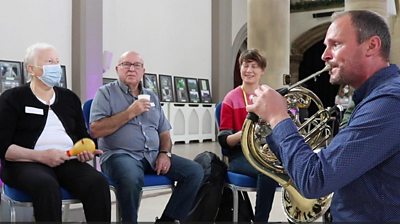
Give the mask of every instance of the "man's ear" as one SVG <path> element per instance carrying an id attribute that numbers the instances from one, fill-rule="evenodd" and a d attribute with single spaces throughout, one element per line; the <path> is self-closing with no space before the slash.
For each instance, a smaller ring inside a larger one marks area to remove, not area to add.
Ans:
<path id="1" fill-rule="evenodd" d="M 365 42 L 367 43 L 367 47 L 366 56 L 370 56 L 379 54 L 381 49 L 381 39 L 377 36 L 376 35 L 371 37 Z"/>

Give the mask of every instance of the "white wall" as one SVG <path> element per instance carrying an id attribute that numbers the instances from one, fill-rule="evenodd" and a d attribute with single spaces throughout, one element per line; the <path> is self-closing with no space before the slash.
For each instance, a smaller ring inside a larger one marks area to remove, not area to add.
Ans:
<path id="1" fill-rule="evenodd" d="M 67 69 L 67 83 L 69 88 L 71 88 L 71 77 L 70 73 L 71 59 L 71 0 L 18 0 L 2 0 L 0 4 L 1 11 L 0 16 L 0 59 L 5 60 L 9 60 L 22 61 L 27 47 L 37 42 L 48 42 L 56 47 L 60 56 L 61 63 L 66 65 Z"/>
<path id="2" fill-rule="evenodd" d="M 211 79 L 211 0 L 117 0 L 103 0 L 104 5 L 103 10 L 103 49 L 113 53 L 113 57 L 110 70 L 103 76 L 117 78 L 114 68 L 120 55 L 127 50 L 134 50 L 140 53 L 144 58 L 145 62 L 146 72 L 160 74 L 167 74 L 176 76 L 197 77 Z"/>
<path id="3" fill-rule="evenodd" d="M 145 60 L 147 72 L 167 74 L 179 76 L 207 78 L 211 80 L 211 0 L 118 0 L 103 0 L 103 33 L 103 49 L 113 52 L 113 59 L 110 70 L 106 72 L 105 77 L 117 77 L 113 69 L 120 54 L 127 50 L 135 50 L 141 53 Z M 71 59 L 71 17 L 72 7 L 71 0 L 1 0 L 0 25 L 1 29 L 0 42 L 0 59 L 22 61 L 27 47 L 35 42 L 47 42 L 55 46 L 60 54 L 61 63 L 67 65 L 67 79 L 68 87 L 71 88 Z"/>

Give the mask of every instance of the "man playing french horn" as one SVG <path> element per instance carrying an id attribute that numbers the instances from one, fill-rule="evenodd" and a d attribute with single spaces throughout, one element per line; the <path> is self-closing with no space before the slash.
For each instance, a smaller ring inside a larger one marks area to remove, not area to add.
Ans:
<path id="1" fill-rule="evenodd" d="M 282 164 L 300 193 L 307 198 L 318 198 L 334 192 L 331 207 L 331 214 L 334 222 L 353 222 L 357 221 L 380 222 L 389 222 L 400 221 L 400 105 L 400 72 L 397 66 L 389 63 L 391 40 L 388 26 L 383 18 L 375 13 L 368 11 L 347 11 L 333 15 L 331 23 L 323 43 L 327 46 L 321 58 L 330 66 L 330 83 L 335 84 L 347 84 L 355 89 L 353 97 L 355 107 L 346 127 L 340 130 L 328 146 L 317 153 L 313 152 L 298 132 L 297 128 L 287 111 L 288 106 L 285 98 L 276 91 L 265 84 L 255 91 L 254 104 L 247 106 L 247 110 L 256 114 L 271 125 L 272 133 L 266 138 L 272 150 L 281 160 Z"/>

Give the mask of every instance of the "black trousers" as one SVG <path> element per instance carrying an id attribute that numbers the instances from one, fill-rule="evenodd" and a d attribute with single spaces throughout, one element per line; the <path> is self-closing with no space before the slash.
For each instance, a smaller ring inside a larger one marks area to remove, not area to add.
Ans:
<path id="1" fill-rule="evenodd" d="M 8 163 L 6 167 L 3 167 L 2 176 L 3 181 L 8 185 L 24 191 L 31 195 L 35 220 L 39 222 L 61 222 L 62 215 L 61 208 L 61 197 L 60 186 L 64 187 L 68 191 L 82 202 L 87 222 L 111 222 L 111 205 L 110 192 L 108 183 L 101 173 L 87 163 L 83 163 L 73 159 L 53 168 L 40 163 L 24 162 L 14 162 Z"/>

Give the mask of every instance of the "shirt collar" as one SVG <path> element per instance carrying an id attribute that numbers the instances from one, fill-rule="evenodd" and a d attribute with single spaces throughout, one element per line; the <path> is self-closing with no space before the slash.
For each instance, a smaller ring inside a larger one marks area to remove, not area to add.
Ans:
<path id="1" fill-rule="evenodd" d="M 117 81 L 120 88 L 125 94 L 130 94 L 132 95 L 130 91 L 130 88 L 125 84 L 118 79 Z M 140 82 L 138 86 L 139 90 L 139 94 L 143 94 L 142 82 Z"/>
<path id="2" fill-rule="evenodd" d="M 392 64 L 387 67 L 383 68 L 382 69 L 378 71 L 373 75 L 364 83 L 356 90 L 354 92 L 352 97 L 355 104 L 356 105 L 362 101 L 365 97 L 369 95 L 370 92 L 378 86 L 379 86 L 389 78 L 394 75 L 399 75 L 400 73 L 399 69 L 396 64 Z"/>

